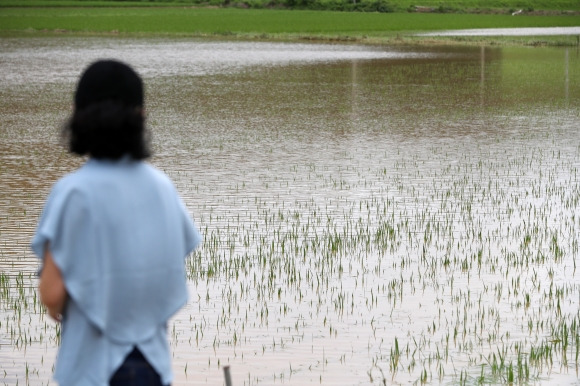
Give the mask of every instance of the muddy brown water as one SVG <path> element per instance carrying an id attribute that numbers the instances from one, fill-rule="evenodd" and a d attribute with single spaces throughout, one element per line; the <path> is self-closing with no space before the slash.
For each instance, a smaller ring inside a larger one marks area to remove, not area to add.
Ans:
<path id="1" fill-rule="evenodd" d="M 83 162 L 68 155 L 59 144 L 58 130 L 68 113 L 77 76 L 93 59 L 115 57 L 131 63 L 146 79 L 147 113 L 156 154 L 150 161 L 172 177 L 204 235 L 204 246 L 189 259 L 190 301 L 169 323 L 176 385 L 223 384 L 222 366 L 229 364 L 234 384 L 356 385 L 424 382 L 448 384 L 479 381 L 502 383 L 509 379 L 509 364 L 517 381 L 577 383 L 580 279 L 576 270 L 580 224 L 580 55 L 576 48 L 438 47 L 434 48 L 200 41 L 195 39 L 53 38 L 4 38 L 0 47 L 0 384 L 50 384 L 59 331 L 37 305 L 35 273 L 40 266 L 27 247 L 51 184 Z"/>

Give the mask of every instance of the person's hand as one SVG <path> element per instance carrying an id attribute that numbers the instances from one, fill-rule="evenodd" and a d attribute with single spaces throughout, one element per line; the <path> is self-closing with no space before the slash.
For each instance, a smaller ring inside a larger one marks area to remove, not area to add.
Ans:
<path id="1" fill-rule="evenodd" d="M 61 313 L 56 311 L 57 310 L 52 310 L 47 308 L 47 312 L 51 318 L 55 321 L 59 323 L 62 322 L 62 315 Z"/>
<path id="2" fill-rule="evenodd" d="M 43 269 L 40 275 L 39 290 L 41 302 L 44 304 L 50 317 L 58 322 L 62 322 L 62 314 L 64 313 L 68 296 L 62 275 L 51 254 L 48 242 L 45 249 Z"/>

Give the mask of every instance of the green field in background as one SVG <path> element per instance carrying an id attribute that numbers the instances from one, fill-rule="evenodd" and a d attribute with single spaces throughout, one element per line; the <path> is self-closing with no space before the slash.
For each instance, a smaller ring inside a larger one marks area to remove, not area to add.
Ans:
<path id="1" fill-rule="evenodd" d="M 504 15 L 445 14 L 381 13 L 357 13 L 314 11 L 222 9 L 207 8 L 0 8 L 0 31 L 46 30 L 64 30 L 80 32 L 106 32 L 115 31 L 127 33 L 208 34 L 286 34 L 326 35 L 359 35 L 380 36 L 394 32 L 428 30 L 476 28 L 573 26 L 579 25 L 580 18 L 572 16 L 537 16 L 515 17 Z"/>
<path id="2" fill-rule="evenodd" d="M 171 6 L 161 7 L 0 7 L 0 36 L 6 36 L 55 33 L 80 34 L 120 34 L 240 38 L 238 39 L 321 40 L 354 41 L 371 43 L 402 42 L 425 42 L 427 38 L 412 37 L 413 32 L 455 29 L 486 28 L 580 26 L 580 15 L 531 15 L 513 16 L 507 14 L 441 13 L 407 13 L 348 12 L 280 9 L 252 9 L 184 6 L 171 2 Z M 543 37 L 539 40 L 532 37 L 428 38 L 429 42 L 436 40 L 474 42 L 496 44 L 525 44 L 576 45 L 579 39 L 575 36 Z M 93 2 L 76 1 L 77 4 L 88 4 Z"/>
<path id="3" fill-rule="evenodd" d="M 492 9 L 511 10 L 522 9 L 527 11 L 538 10 L 580 11 L 580 1 L 576 0 L 443 0 L 422 0 L 418 2 L 414 0 L 385 0 L 397 10 L 402 11 L 418 5 L 426 7 L 440 8 L 444 10 L 487 10 Z M 117 7 L 150 6 L 157 7 L 216 3 L 220 0 L 132 0 L 128 1 L 108 0 L 97 1 L 93 0 L 0 0 L 0 7 L 72 7 Z M 281 4 L 289 2 L 285 0 L 230 0 L 229 4 L 243 3 L 252 4 L 261 4 L 265 7 L 276 3 Z M 297 4 L 306 4 L 304 8 L 308 8 L 308 1 Z"/>

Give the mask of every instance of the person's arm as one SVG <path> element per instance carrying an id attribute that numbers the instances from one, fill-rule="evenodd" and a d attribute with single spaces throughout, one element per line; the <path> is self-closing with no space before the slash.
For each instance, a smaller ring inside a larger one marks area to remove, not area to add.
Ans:
<path id="1" fill-rule="evenodd" d="M 41 302 L 45 305 L 50 316 L 56 321 L 60 321 L 65 307 L 68 296 L 60 270 L 54 261 L 48 245 L 48 243 L 45 248 L 43 269 L 40 275 L 39 290 Z"/>

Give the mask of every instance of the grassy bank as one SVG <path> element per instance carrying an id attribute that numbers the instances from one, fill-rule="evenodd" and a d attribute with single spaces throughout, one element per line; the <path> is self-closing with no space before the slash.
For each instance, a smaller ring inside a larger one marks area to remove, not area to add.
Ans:
<path id="1" fill-rule="evenodd" d="M 267 39 L 298 40 L 302 39 L 371 42 L 416 42 L 420 39 L 411 36 L 413 32 L 451 29 L 529 27 L 579 26 L 580 16 L 516 16 L 497 14 L 398 13 L 333 12 L 329 11 L 193 7 L 175 6 L 170 7 L 0 7 L 0 32 L 3 36 L 19 34 L 58 33 L 91 34 L 159 35 L 206 37 L 222 37 L 246 39 Z M 576 37 L 554 37 L 539 40 L 550 44 L 576 44 Z M 484 41 L 522 44 L 522 38 L 488 38 Z M 523 44 L 538 43 L 538 39 L 530 37 Z M 439 38 L 438 41 L 460 41 L 454 38 Z M 481 37 L 460 40 L 481 41 Z"/>
<path id="2" fill-rule="evenodd" d="M 414 0 L 261 0 L 130 0 L 126 1 L 114 0 L 0 0 L 0 7 L 140 7 L 155 7 L 201 5 L 215 5 L 232 7 L 241 6 L 247 8 L 283 8 L 321 10 L 341 9 L 345 10 L 352 9 L 365 10 L 364 6 L 358 8 L 350 6 L 359 4 L 366 5 L 373 3 L 384 6 L 378 11 L 387 12 L 427 12 L 450 13 L 509 13 L 520 10 L 524 13 L 553 13 L 580 12 L 580 2 L 576 0 L 442 0 L 422 0 L 418 2 Z"/>

